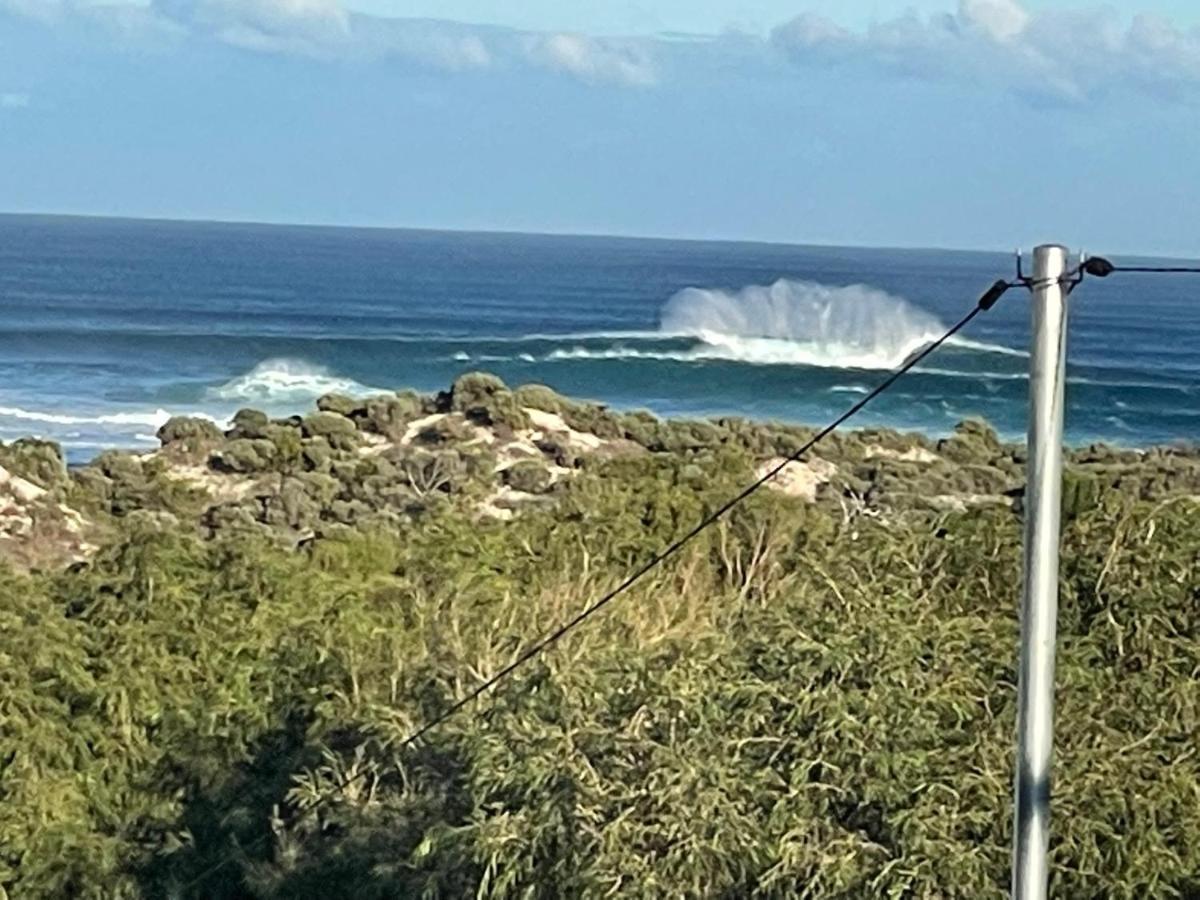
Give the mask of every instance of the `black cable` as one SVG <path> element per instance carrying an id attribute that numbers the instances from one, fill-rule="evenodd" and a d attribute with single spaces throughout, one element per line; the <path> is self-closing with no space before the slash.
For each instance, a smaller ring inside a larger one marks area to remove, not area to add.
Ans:
<path id="1" fill-rule="evenodd" d="M 1157 267 L 1135 266 L 1116 266 L 1113 271 L 1120 273 L 1148 273 L 1171 274 L 1200 274 L 1200 267 Z"/>
<path id="2" fill-rule="evenodd" d="M 1086 274 L 1101 278 L 1105 278 L 1114 273 L 1171 274 L 1200 274 L 1200 267 L 1174 266 L 1125 266 L 1117 265 L 1102 257 L 1091 257 L 1083 264 L 1082 271 Z"/>
<path id="3" fill-rule="evenodd" d="M 774 479 L 790 464 L 798 461 L 814 447 L 871 403 L 963 329 L 981 313 L 990 309 L 1014 283 L 998 280 L 980 299 L 970 312 L 941 336 L 912 357 L 853 405 L 784 460 L 706 517 L 689 532 L 655 555 L 619 585 L 583 611 L 531 645 L 514 660 L 401 742 L 397 748 L 402 751 L 445 723 L 527 663 L 541 654 L 606 607 L 657 567 L 676 555 L 703 532 Z M 343 782 L 303 811 L 300 818 L 310 814 L 366 774 L 365 770 Z M 185 890 L 197 885 L 230 861 L 231 857 L 227 856 L 184 885 Z M 266 838 L 261 838 L 248 845 L 253 847 Z"/>

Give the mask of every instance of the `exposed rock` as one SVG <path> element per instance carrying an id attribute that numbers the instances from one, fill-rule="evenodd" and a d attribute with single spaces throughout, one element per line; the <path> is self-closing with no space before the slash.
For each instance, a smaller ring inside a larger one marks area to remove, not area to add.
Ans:
<path id="1" fill-rule="evenodd" d="M 766 476 L 769 472 L 782 465 L 782 470 L 767 485 L 770 489 L 810 502 L 816 502 L 819 487 L 830 482 L 838 474 L 838 466 L 817 457 L 806 461 L 785 461 L 785 458 L 775 458 L 762 463 L 758 468 L 756 474 L 759 478 Z"/>

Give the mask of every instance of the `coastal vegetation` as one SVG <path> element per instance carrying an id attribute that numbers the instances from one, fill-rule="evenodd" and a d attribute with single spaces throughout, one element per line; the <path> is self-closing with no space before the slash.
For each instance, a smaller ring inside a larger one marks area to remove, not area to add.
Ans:
<path id="1" fill-rule="evenodd" d="M 245 409 L 224 430 L 205 420 L 173 419 L 154 454 L 109 453 L 69 471 L 55 445 L 29 439 L 0 447 L 0 898 L 636 897 L 999 898 L 1007 894 L 1024 450 L 975 421 L 940 439 L 876 428 L 834 435 L 598 617 L 456 717 L 411 745 L 405 739 L 559 623 L 576 614 L 814 433 L 810 428 L 739 420 L 669 421 L 568 399 L 543 386 L 509 387 L 489 374 L 466 375 L 438 396 L 322 397 L 313 413 L 284 419 Z M 1200 898 L 1200 450 L 1183 446 L 1134 451 L 1097 446 L 1071 450 L 1065 490 L 1052 895 L 1072 898 Z"/>

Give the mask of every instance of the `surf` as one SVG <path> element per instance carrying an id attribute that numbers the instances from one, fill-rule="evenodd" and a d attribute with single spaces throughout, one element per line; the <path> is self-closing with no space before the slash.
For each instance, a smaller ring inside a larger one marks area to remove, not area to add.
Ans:
<path id="1" fill-rule="evenodd" d="M 340 393 L 355 396 L 366 396 L 384 392 L 380 389 L 365 385 L 351 378 L 339 375 L 324 367 L 303 360 L 290 358 L 271 358 L 260 363 L 248 372 L 210 389 L 207 396 L 212 400 L 226 402 L 255 402 L 270 405 L 304 403 L 330 393 Z"/>
<path id="2" fill-rule="evenodd" d="M 792 364 L 831 368 L 891 370 L 897 368 L 940 337 L 947 328 L 938 318 L 900 297 L 866 285 L 833 286 L 811 281 L 781 279 L 769 285 L 751 285 L 734 292 L 717 289 L 690 288 L 673 295 L 661 313 L 661 332 L 666 335 L 694 337 L 701 345 L 695 353 L 755 363 Z M 971 341 L 956 341 L 961 348 L 1015 354 L 1019 352 Z"/>

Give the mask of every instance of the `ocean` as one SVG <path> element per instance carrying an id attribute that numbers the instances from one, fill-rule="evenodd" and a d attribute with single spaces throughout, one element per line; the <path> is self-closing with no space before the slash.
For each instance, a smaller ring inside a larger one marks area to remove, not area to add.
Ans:
<path id="1" fill-rule="evenodd" d="M 172 414 L 201 414 L 221 421 L 247 405 L 280 414 L 307 410 L 326 391 L 360 394 L 403 388 L 441 390 L 463 371 L 490 370 L 511 383 L 542 382 L 564 393 L 669 416 L 733 415 L 822 425 L 966 312 L 995 279 L 1014 275 L 1012 254 L 606 238 L 15 216 L 0 216 L 0 441 L 33 434 L 59 441 L 75 463 L 110 447 L 153 448 L 155 430 Z M 1067 432 L 1074 445 L 1100 441 L 1133 446 L 1200 440 L 1200 277 L 1118 276 L 1086 282 L 1071 298 Z M 855 424 L 892 426 L 940 435 L 966 417 L 984 417 L 1008 438 L 1024 435 L 1027 393 L 1028 293 L 1017 290 L 867 410 Z"/>

